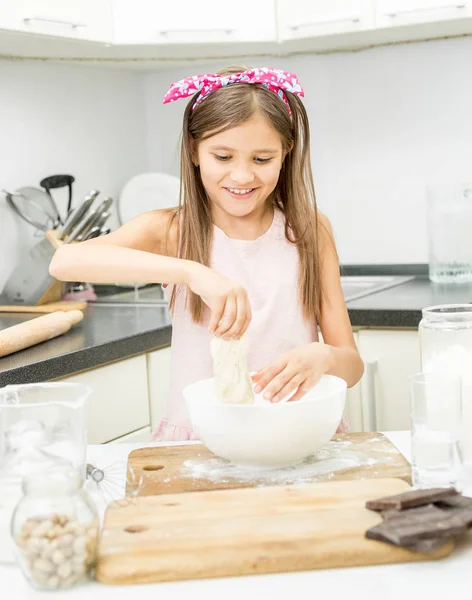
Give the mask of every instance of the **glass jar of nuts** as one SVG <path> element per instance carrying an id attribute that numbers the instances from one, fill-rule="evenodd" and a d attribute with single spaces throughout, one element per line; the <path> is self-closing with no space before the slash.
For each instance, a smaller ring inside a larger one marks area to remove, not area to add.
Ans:
<path id="1" fill-rule="evenodd" d="M 82 579 L 94 567 L 99 526 L 99 519 L 95 506 L 83 488 L 81 474 L 73 469 L 57 468 L 51 471 L 31 474 L 23 479 L 23 496 L 13 513 L 11 531 L 15 545 L 18 563 L 31 584 L 38 589 L 54 589 L 70 587 Z"/>

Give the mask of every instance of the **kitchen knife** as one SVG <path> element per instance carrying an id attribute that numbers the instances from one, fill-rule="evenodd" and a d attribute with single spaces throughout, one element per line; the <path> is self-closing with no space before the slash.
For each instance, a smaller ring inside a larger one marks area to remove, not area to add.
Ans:
<path id="1" fill-rule="evenodd" d="M 87 240 L 92 239 L 99 236 L 101 231 L 100 227 L 96 226 L 94 226 L 82 239 L 82 241 L 86 241 Z"/>
<path id="2" fill-rule="evenodd" d="M 99 195 L 99 191 L 92 190 L 84 199 L 81 205 L 80 205 L 70 213 L 65 222 L 63 226 L 59 231 L 59 239 L 62 239 L 70 234 L 77 226 L 82 220 L 88 212 L 95 199 Z"/>
<path id="3" fill-rule="evenodd" d="M 94 226 L 95 221 L 99 218 L 100 214 L 96 210 L 92 210 L 87 214 L 86 218 L 79 222 L 75 229 L 71 233 L 68 238 L 69 243 L 76 240 L 78 241 Z"/>
<path id="4" fill-rule="evenodd" d="M 98 207 L 97 210 L 98 213 L 101 214 L 109 210 L 113 202 L 113 198 L 109 197 L 106 197 Z"/>
<path id="5" fill-rule="evenodd" d="M 84 241 L 87 237 L 90 231 L 96 227 L 101 228 L 109 217 L 111 213 L 107 211 L 100 214 L 97 209 L 95 217 L 90 223 L 76 238 L 77 241 Z"/>

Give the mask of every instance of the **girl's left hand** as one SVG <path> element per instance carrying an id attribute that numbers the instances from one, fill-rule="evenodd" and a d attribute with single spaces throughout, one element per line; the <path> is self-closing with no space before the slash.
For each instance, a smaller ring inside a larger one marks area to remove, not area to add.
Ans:
<path id="1" fill-rule="evenodd" d="M 329 346 L 316 342 L 292 349 L 267 367 L 259 371 L 251 377 L 256 386 L 254 391 L 258 393 L 265 389 L 264 398 L 273 402 L 279 402 L 296 390 L 290 401 L 298 400 L 306 394 L 332 366 L 332 358 Z"/>

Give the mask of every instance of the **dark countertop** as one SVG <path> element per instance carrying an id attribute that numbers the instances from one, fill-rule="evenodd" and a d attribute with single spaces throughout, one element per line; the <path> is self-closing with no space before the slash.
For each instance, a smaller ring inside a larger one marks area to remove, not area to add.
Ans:
<path id="1" fill-rule="evenodd" d="M 171 340 L 171 322 L 167 308 L 160 306 L 126 306 L 118 304 L 112 306 L 96 305 L 86 308 L 84 321 L 64 335 L 0 359 L 0 387 L 10 384 L 29 383 L 52 380 L 106 364 L 132 356 L 168 346 Z M 472 284 L 443 285 L 430 282 L 425 273 L 424 265 L 410 265 L 406 268 L 398 265 L 360 266 L 345 266 L 342 270 L 343 275 L 414 275 L 414 279 L 398 286 L 347 302 L 352 327 L 417 328 L 420 321 L 422 308 L 438 304 L 472 303 Z M 34 314 L 0 313 L 0 330 L 38 316 Z M 115 286 L 103 286 L 102 297 L 116 291 Z"/>
<path id="2" fill-rule="evenodd" d="M 369 295 L 359 299 L 346 302 L 352 326 L 379 327 L 417 328 L 421 318 L 421 310 L 426 307 L 442 304 L 459 304 L 472 302 L 472 283 L 448 285 L 433 283 L 425 277 L 418 277 L 412 280 L 392 288 Z"/>
<path id="3" fill-rule="evenodd" d="M 84 320 L 64 335 L 7 356 L 0 359 L 0 387 L 10 384 L 31 383 L 52 380 L 139 354 L 170 345 L 171 337 L 170 317 L 166 307 L 126 307 L 117 305 L 112 307 L 106 306 L 90 306 L 84 311 Z M 26 321 L 40 315 L 19 313 L 0 313 L 0 330 Z"/>

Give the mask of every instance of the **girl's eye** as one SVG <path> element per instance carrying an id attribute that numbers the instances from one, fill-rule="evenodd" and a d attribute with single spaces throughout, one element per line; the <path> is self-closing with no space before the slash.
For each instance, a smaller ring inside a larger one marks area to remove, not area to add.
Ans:
<path id="1" fill-rule="evenodd" d="M 228 156 L 224 156 L 215 154 L 215 158 L 218 160 L 222 161 L 226 161 L 229 160 L 230 157 Z"/>
<path id="2" fill-rule="evenodd" d="M 272 158 L 255 158 L 255 161 L 260 164 L 264 164 L 268 163 L 271 159 Z"/>

